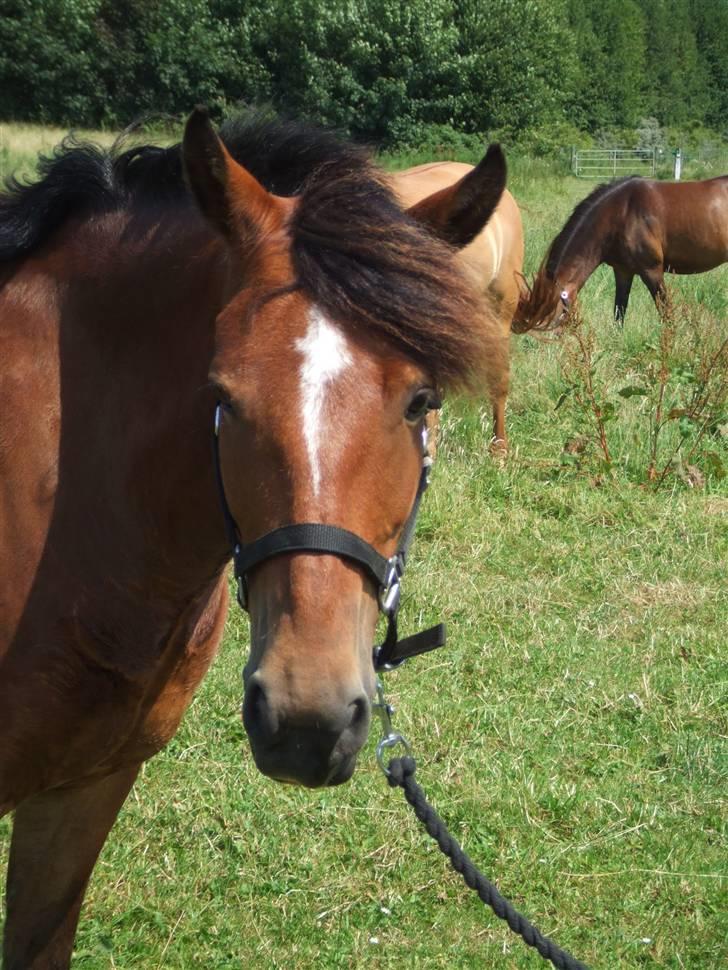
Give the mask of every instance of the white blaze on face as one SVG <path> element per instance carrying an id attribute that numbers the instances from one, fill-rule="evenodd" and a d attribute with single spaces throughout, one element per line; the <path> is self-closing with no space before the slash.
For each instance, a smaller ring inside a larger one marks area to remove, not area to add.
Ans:
<path id="1" fill-rule="evenodd" d="M 305 337 L 296 341 L 296 348 L 303 357 L 300 372 L 303 430 L 310 464 L 314 493 L 318 495 L 321 478 L 321 446 L 324 435 L 326 400 L 328 389 L 352 363 L 352 357 L 342 332 L 328 321 L 316 307 L 312 307 L 309 313 L 309 325 Z"/>

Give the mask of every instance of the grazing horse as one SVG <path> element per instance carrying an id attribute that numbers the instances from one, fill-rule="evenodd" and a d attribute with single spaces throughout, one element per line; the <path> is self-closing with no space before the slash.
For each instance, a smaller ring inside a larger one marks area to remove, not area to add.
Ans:
<path id="1" fill-rule="evenodd" d="M 577 206 L 552 244 L 529 292 L 524 294 L 518 305 L 514 325 L 514 332 L 548 328 L 558 323 L 568 311 L 586 280 L 602 262 L 613 267 L 616 286 L 614 309 L 615 321 L 623 323 L 634 275 L 640 276 L 659 308 L 666 297 L 664 273 L 689 274 L 707 271 L 728 261 L 728 175 L 707 180 L 675 183 L 628 177 L 598 187 Z"/>
<path id="2" fill-rule="evenodd" d="M 510 192 L 505 189 L 496 209 L 484 228 L 460 253 L 462 262 L 475 285 L 487 293 L 493 304 L 506 341 L 509 337 L 513 319 L 521 292 L 524 245 L 522 223 L 519 208 Z M 426 199 L 424 206 L 430 215 L 422 214 L 437 232 L 442 234 L 442 218 L 429 200 L 435 192 L 443 192 L 446 199 L 449 188 L 468 174 L 473 167 L 459 162 L 442 161 L 418 166 L 396 173 L 392 178 L 394 189 L 402 202 L 416 213 L 418 203 Z M 492 388 L 493 400 L 493 437 L 491 447 L 496 451 L 503 451 L 507 446 L 505 410 L 509 381 L 509 370 L 506 366 L 501 372 L 499 382 Z M 498 149 L 492 145 L 493 165 L 498 161 Z"/>
<path id="3" fill-rule="evenodd" d="M 375 681 L 372 650 L 381 592 L 362 552 L 387 564 L 409 523 L 421 480 L 423 421 L 443 391 L 499 381 L 508 351 L 490 307 L 463 274 L 455 248 L 471 244 L 495 209 L 504 187 L 504 167 L 498 153 L 408 215 L 362 150 L 303 126 L 260 121 L 229 123 L 218 137 L 202 108 L 189 118 L 181 145 L 110 151 L 68 143 L 41 164 L 41 179 L 31 186 L 12 183 L 0 202 L 0 814 L 15 811 L 8 872 L 3 970 L 61 970 L 68 967 L 81 903 L 95 860 L 143 762 L 168 743 L 217 649 L 228 606 L 226 571 L 234 522 L 235 556 L 296 528 L 336 540 L 281 545 L 241 569 L 253 645 L 245 670 L 244 721 L 258 768 L 278 780 L 313 786 L 339 784 L 350 777 L 367 734 Z"/>

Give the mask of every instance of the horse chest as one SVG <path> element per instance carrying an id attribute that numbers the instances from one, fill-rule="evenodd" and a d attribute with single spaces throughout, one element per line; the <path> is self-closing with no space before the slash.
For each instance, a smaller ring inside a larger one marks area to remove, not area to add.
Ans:
<path id="1" fill-rule="evenodd" d="M 129 736 L 114 758 L 115 763 L 133 762 L 147 759 L 161 749 L 174 735 L 195 691 L 208 669 L 217 651 L 222 636 L 228 604 L 226 577 L 222 577 L 203 608 L 192 621 L 188 619 L 172 634 L 156 671 L 150 679 Z"/>

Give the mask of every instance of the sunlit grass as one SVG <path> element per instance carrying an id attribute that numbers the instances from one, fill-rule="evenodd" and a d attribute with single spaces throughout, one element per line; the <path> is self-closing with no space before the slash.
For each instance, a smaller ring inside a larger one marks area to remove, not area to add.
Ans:
<path id="1" fill-rule="evenodd" d="M 527 336 L 513 338 L 513 387 L 509 405 L 510 457 L 502 467 L 488 458 L 489 408 L 485 401 L 447 401 L 434 483 L 426 499 L 406 581 L 403 629 L 442 618 L 449 624 L 448 648 L 386 677 L 397 725 L 410 739 L 419 764 L 419 779 L 467 852 L 541 928 L 595 969 L 716 968 L 728 962 L 726 906 L 726 671 L 728 485 L 708 475 L 705 488 L 690 489 L 677 478 L 653 493 L 620 466 L 615 477 L 597 481 L 590 468 L 562 462 L 563 445 L 582 429 L 575 414 L 555 407 L 565 379 L 561 344 Z M 374 763 L 374 733 L 352 782 L 338 789 L 310 792 L 277 786 L 256 774 L 240 723 L 241 671 L 248 643 L 245 619 L 232 611 L 221 653 L 172 744 L 146 767 L 115 828 L 92 880 L 78 938 L 75 966 L 87 970 L 114 968 L 401 968 L 535 968 L 544 965 L 465 889 L 418 826 L 399 792 L 391 792 Z M 649 295 L 636 283 L 623 332 L 611 323 L 612 274 L 602 267 L 584 287 L 584 312 L 597 332 L 610 380 L 626 379 L 631 363 L 661 326 Z M 526 162 L 514 163 L 511 187 L 524 209 L 528 273 L 536 268 L 551 238 L 591 185 Z M 669 279 L 670 288 L 725 328 L 728 267 L 702 276 Z M 612 430 L 618 452 L 642 432 L 638 412 L 625 408 Z"/>

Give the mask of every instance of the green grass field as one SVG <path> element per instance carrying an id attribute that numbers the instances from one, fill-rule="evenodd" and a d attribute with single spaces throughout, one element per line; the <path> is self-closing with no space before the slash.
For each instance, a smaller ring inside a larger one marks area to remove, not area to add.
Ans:
<path id="1" fill-rule="evenodd" d="M 502 465 L 488 457 L 489 407 L 484 400 L 446 402 L 440 451 L 406 581 L 403 630 L 443 618 L 448 623 L 449 646 L 386 676 L 386 691 L 397 708 L 395 723 L 411 741 L 421 783 L 468 853 L 540 929 L 593 968 L 716 968 L 728 965 L 726 877 L 726 677 L 728 490 L 725 424 L 717 425 L 691 458 L 701 477 L 667 473 L 659 489 L 644 483 L 652 397 L 620 397 L 618 390 L 646 378 L 659 340 L 660 324 L 647 292 L 636 282 L 624 332 L 611 323 L 612 275 L 603 267 L 583 290 L 584 318 L 596 341 L 595 381 L 615 407 L 607 431 L 615 463 L 605 472 L 588 414 L 570 398 L 555 407 L 572 379 L 565 341 L 513 337 L 513 386 L 509 406 L 510 458 Z M 80 970 L 284 968 L 536 968 L 544 965 L 464 887 L 419 826 L 400 792 L 390 791 L 374 760 L 377 726 L 351 783 L 336 789 L 313 792 L 278 786 L 256 774 L 240 722 L 241 674 L 247 647 L 247 621 L 232 611 L 221 653 L 172 744 L 145 768 L 97 865 L 82 918 L 74 966 Z M 524 209 L 528 272 L 533 270 L 564 218 L 593 185 L 556 174 L 545 162 L 514 161 L 510 187 Z M 680 305 L 678 328 L 704 328 L 705 340 L 728 335 L 728 265 L 712 273 L 668 281 Z M 693 335 L 679 331 L 673 399 L 683 394 Z M 660 443 L 660 460 L 669 463 L 677 440 L 669 427 Z M 576 457 L 563 446 L 580 435 L 585 442 Z M 3 846 L 10 830 L 7 818 L 0 826 Z"/>

